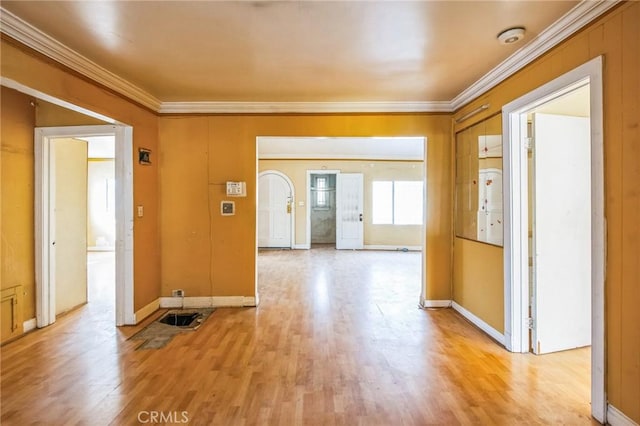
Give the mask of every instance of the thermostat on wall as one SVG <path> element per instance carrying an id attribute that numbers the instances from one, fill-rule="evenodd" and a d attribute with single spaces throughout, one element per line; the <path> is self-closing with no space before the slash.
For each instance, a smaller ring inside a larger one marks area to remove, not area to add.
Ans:
<path id="1" fill-rule="evenodd" d="M 234 197 L 246 197 L 246 182 L 238 182 L 226 181 L 226 195 Z"/>
<path id="2" fill-rule="evenodd" d="M 226 216 L 235 215 L 235 202 L 231 201 L 222 201 L 221 204 L 221 215 Z"/>

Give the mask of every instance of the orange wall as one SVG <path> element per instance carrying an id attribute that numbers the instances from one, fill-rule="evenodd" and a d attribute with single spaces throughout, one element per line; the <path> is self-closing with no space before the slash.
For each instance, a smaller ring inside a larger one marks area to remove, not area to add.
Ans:
<path id="1" fill-rule="evenodd" d="M 8 38 L 3 37 L 1 47 L 1 70 L 2 76 L 18 82 L 33 89 L 112 118 L 122 123 L 133 126 L 134 159 L 139 147 L 148 148 L 157 153 L 158 127 L 158 119 L 155 114 L 126 100 L 99 86 L 76 76 L 26 48 L 17 45 Z M 142 218 L 136 218 L 134 225 L 134 245 L 135 249 L 134 262 L 134 309 L 138 310 L 156 299 L 160 292 L 158 197 L 158 170 L 157 161 L 151 166 L 141 166 L 134 161 L 134 205 L 144 205 L 146 215 Z M 31 200 L 33 196 L 33 178 L 24 182 L 17 196 Z M 67 124 L 70 115 L 59 116 L 61 123 L 56 124 L 56 119 L 43 114 L 42 122 L 49 126 Z M 33 227 L 33 202 L 19 205 L 26 217 L 30 217 L 30 226 Z M 27 243 L 29 247 L 24 259 L 33 258 L 33 243 Z M 6 115 L 3 107 L 2 119 L 3 129 Z M 33 140 L 33 128 L 30 128 L 31 140 Z M 6 253 L 3 249 L 3 260 Z"/>
<path id="2" fill-rule="evenodd" d="M 503 248 L 479 242 L 456 237 L 454 241 L 453 270 L 453 300 L 457 303 L 483 320 L 500 333 L 504 333 L 504 290 L 503 267 Z"/>
<path id="3" fill-rule="evenodd" d="M 458 111 L 457 117 L 486 103 L 490 104 L 489 109 L 468 121 L 478 121 L 499 111 L 502 106 L 586 62 L 600 55 L 604 56 L 603 82 L 605 185 L 605 212 L 607 223 L 606 305 L 607 395 L 610 403 L 636 422 L 640 423 L 640 320 L 640 218 L 640 71 L 640 2 L 626 2 L 543 56 L 507 80 Z M 480 258 L 490 257 L 494 247 L 487 246 L 474 255 Z M 497 305 L 502 295 L 495 294 L 487 303 Z M 465 127 L 473 123 L 465 122 L 460 125 Z"/>
<path id="4" fill-rule="evenodd" d="M 33 140 L 35 120 L 35 108 L 31 104 L 35 99 L 16 91 L 2 87 L 0 92 L 1 102 L 1 179 L 1 209 L 0 213 L 2 250 L 0 270 L 2 289 L 20 285 L 24 294 L 23 321 L 35 317 L 35 262 L 34 239 L 34 172 L 33 168 L 34 156 Z"/>
<path id="5" fill-rule="evenodd" d="M 383 115 L 373 114 L 353 115 L 246 115 L 168 116 L 160 118 L 160 170 L 162 257 L 162 296 L 170 295 L 171 289 L 184 288 L 188 296 L 253 296 L 255 279 L 256 213 L 256 136 L 424 136 L 428 137 L 427 152 L 428 221 L 426 225 L 428 244 L 426 273 L 428 286 L 427 299 L 450 299 L 451 195 L 451 119 L 450 115 L 408 114 Z M 235 198 L 237 214 L 227 218 L 220 215 L 220 201 L 226 199 L 224 183 L 229 180 L 247 181 L 247 198 Z"/>

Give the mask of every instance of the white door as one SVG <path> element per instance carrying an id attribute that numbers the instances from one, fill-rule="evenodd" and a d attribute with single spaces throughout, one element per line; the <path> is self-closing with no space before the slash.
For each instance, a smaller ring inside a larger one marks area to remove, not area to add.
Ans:
<path id="1" fill-rule="evenodd" d="M 258 182 L 258 246 L 268 248 L 279 248 L 286 247 L 291 248 L 291 234 L 292 192 L 292 188 L 284 177 L 274 173 L 267 173 L 260 176 Z"/>
<path id="2" fill-rule="evenodd" d="M 338 173 L 336 179 L 336 249 L 363 249 L 363 174 L 359 173 Z"/>
<path id="3" fill-rule="evenodd" d="M 88 166 L 86 141 L 69 138 L 53 140 L 50 146 L 52 150 L 52 166 L 49 171 L 54 175 L 50 181 L 51 187 L 53 215 L 54 220 L 50 229 L 50 259 L 54 260 L 55 315 L 57 315 L 87 302 L 87 174 Z"/>
<path id="4" fill-rule="evenodd" d="M 542 114 L 534 114 L 533 123 L 533 162 L 534 166 L 533 181 L 533 280 L 533 326 L 532 344 L 534 353 L 541 354 L 591 345 L 591 209 L 590 124 L 588 118 Z"/>

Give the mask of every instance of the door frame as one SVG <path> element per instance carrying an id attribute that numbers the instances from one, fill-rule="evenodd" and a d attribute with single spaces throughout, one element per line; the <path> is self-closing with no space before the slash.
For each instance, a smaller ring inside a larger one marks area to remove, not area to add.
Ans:
<path id="1" fill-rule="evenodd" d="M 115 188 L 116 204 L 116 270 L 115 321 L 117 326 L 136 323 L 134 309 L 133 258 L 133 156 L 132 127 L 118 124 L 112 125 L 53 127 L 35 128 L 34 146 L 35 168 L 35 241 L 36 303 L 36 324 L 39 329 L 55 322 L 55 273 L 54 254 L 50 241 L 54 212 L 51 207 L 51 187 L 56 183 L 51 179 L 50 170 L 53 166 L 51 157 L 52 140 L 58 138 L 115 135 L 115 170 L 116 184 Z"/>
<path id="2" fill-rule="evenodd" d="M 293 249 L 295 246 L 295 189 L 293 183 L 289 177 L 285 174 L 279 171 L 275 170 L 265 170 L 265 171 L 258 173 L 257 184 L 256 199 L 259 194 L 259 179 L 263 176 L 269 174 L 273 174 L 278 176 L 284 179 L 288 185 L 290 189 L 291 193 L 291 209 L 289 225 L 290 227 L 290 237 L 289 248 Z M 256 213 L 256 243 L 258 240 L 259 233 L 258 224 L 258 216 Z M 258 200 L 255 201 L 258 203 Z M 257 214 L 257 208 L 256 211 Z"/>
<path id="3" fill-rule="evenodd" d="M 588 62 L 513 101 L 502 108 L 503 118 L 503 159 L 504 177 L 503 182 L 504 204 L 504 271 L 505 343 L 508 350 L 514 352 L 528 352 L 528 319 L 529 295 L 527 155 L 526 124 L 521 125 L 520 114 L 586 84 L 590 85 L 591 170 L 592 235 L 591 246 L 592 269 L 591 278 L 592 305 L 591 310 L 592 334 L 591 361 L 591 415 L 601 423 L 606 421 L 604 284 L 605 280 L 605 226 L 604 203 L 603 136 L 602 57 L 596 57 Z"/>
<path id="4" fill-rule="evenodd" d="M 328 170 L 306 170 L 306 191 L 307 195 L 306 198 L 307 202 L 306 215 L 306 243 L 299 248 L 307 249 L 311 249 L 311 202 L 312 198 L 311 191 L 311 175 L 316 174 L 321 174 L 336 175 L 342 172 L 338 169 L 332 169 Z M 336 203 L 337 201 L 337 183 L 336 184 Z M 335 181 L 337 182 L 337 176 Z"/>

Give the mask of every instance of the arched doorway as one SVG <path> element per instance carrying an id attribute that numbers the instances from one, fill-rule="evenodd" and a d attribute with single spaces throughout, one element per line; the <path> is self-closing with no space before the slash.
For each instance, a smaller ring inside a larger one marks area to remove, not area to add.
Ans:
<path id="1" fill-rule="evenodd" d="M 258 248 L 292 248 L 294 231 L 294 191 L 292 181 L 281 172 L 271 170 L 260 173 L 258 180 Z"/>

